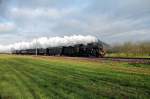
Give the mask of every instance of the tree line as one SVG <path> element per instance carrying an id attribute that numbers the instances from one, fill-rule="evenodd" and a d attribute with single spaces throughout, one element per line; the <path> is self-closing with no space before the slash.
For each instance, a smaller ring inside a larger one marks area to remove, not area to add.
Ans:
<path id="1" fill-rule="evenodd" d="M 147 41 L 143 42 L 134 43 L 130 42 L 127 42 L 123 44 L 117 44 L 110 47 L 112 48 L 108 49 L 107 54 L 109 56 L 115 56 L 122 57 L 120 56 L 131 57 L 141 57 L 139 56 L 144 57 L 150 57 L 150 41 Z"/>

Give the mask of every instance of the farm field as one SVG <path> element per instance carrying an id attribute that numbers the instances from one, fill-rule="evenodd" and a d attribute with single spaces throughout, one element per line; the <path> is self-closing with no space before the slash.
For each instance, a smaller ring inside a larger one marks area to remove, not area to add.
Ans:
<path id="1" fill-rule="evenodd" d="M 123 62 L 102 61 L 97 59 L 79 58 L 60 57 L 28 56 L 4 55 L 0 55 L 0 99 L 104 99 L 102 98 L 109 99 L 129 99 L 127 98 L 134 99 L 149 99 L 150 95 L 150 64 L 139 64 Z"/>

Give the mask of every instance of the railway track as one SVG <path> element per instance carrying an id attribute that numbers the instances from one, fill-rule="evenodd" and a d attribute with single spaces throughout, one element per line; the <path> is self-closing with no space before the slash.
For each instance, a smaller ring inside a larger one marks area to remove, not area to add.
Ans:
<path id="1" fill-rule="evenodd" d="M 105 57 L 101 58 L 89 57 L 69 57 L 61 56 L 57 56 L 60 57 L 67 58 L 75 60 L 75 59 L 80 60 L 80 59 L 84 60 L 88 60 L 91 61 L 89 60 L 96 61 L 103 60 L 106 61 L 104 60 L 108 61 L 106 60 L 111 61 L 122 62 L 135 63 L 149 64 L 150 64 L 150 58 L 130 58 L 116 57 Z"/>
<path id="2" fill-rule="evenodd" d="M 67 58 L 75 60 L 73 59 L 77 59 L 81 60 L 79 59 L 91 60 L 96 61 L 103 60 L 107 60 L 120 62 L 124 62 L 135 63 L 139 63 L 150 64 L 150 58 L 130 58 L 116 57 L 105 57 L 101 58 L 89 57 L 74 57 L 60 56 L 50 56 L 53 57 L 62 58 L 60 57 Z M 39 55 L 37 56 L 46 58 L 48 56 Z M 35 55 L 31 55 L 34 57 L 35 57 Z"/>
<path id="3" fill-rule="evenodd" d="M 124 62 L 137 63 L 143 63 L 150 64 L 150 58 L 130 58 L 116 57 L 106 57 L 102 58 L 99 59 L 103 60 L 109 60 L 113 61 Z"/>

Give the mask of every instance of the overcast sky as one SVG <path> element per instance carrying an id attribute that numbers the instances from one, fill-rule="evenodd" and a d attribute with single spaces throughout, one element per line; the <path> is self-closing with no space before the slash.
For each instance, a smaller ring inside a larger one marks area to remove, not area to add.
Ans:
<path id="1" fill-rule="evenodd" d="M 150 0 L 0 0 L 0 45 L 4 45 L 9 44 L 16 42 L 23 41 L 29 41 L 34 38 L 43 37 L 65 36 L 65 35 L 69 36 L 74 34 L 89 35 L 95 36 L 101 40 L 108 43 L 114 43 L 119 42 L 117 43 L 128 41 L 137 41 L 150 40 Z"/>

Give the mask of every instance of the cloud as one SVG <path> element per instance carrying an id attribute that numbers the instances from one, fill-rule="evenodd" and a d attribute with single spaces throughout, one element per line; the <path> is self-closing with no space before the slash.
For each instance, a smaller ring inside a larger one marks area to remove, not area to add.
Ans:
<path id="1" fill-rule="evenodd" d="M 59 9 L 54 7 L 55 8 L 51 7 L 40 7 L 36 8 L 30 7 L 14 7 L 9 10 L 10 17 L 15 18 L 26 18 L 24 19 L 31 18 L 42 18 L 42 17 L 47 19 L 49 18 L 54 19 L 63 18 L 61 17 L 66 17 L 66 16 L 74 13 L 78 10 L 80 10 L 80 9 L 72 7 L 70 8 L 71 7 L 67 8 L 63 8 Z"/>
<path id="2" fill-rule="evenodd" d="M 7 0 L 2 0 L 0 7 L 1 14 L 0 15 L 0 24 L 9 23 L 14 23 L 11 25 L 5 25 L 5 27 L 1 29 L 0 39 L 1 43 L 6 44 L 11 42 L 6 40 L 5 40 L 1 34 L 7 30 L 7 35 L 5 38 L 13 36 L 12 37 L 11 41 L 14 42 L 22 40 L 31 40 L 32 38 L 46 36 L 60 36 L 77 34 L 88 35 L 92 35 L 97 37 L 108 43 L 119 42 L 132 41 L 131 37 L 132 38 L 137 38 L 136 41 L 145 40 L 149 40 L 150 35 L 149 30 L 150 24 L 150 4 L 149 0 L 123 0 L 125 1 L 119 0 L 72 0 L 35 0 Z M 2 23 L 1 20 L 6 20 Z M 145 33 L 142 36 L 141 33 Z"/>
<path id="3" fill-rule="evenodd" d="M 1 33 L 12 32 L 14 30 L 15 30 L 16 27 L 15 24 L 11 23 L 7 22 L 9 23 L 0 23 L 0 35 Z"/>
<path id="4" fill-rule="evenodd" d="M 150 33 L 150 30 L 148 29 L 142 29 L 144 30 L 140 29 L 142 30 L 136 30 L 120 33 L 116 34 L 116 35 L 107 36 L 107 39 L 111 39 L 111 42 L 115 44 L 118 43 L 116 44 L 122 43 L 126 41 L 138 42 L 141 41 L 149 40 L 149 35 L 146 34 L 149 33 Z M 117 37 L 117 41 L 116 39 Z M 121 41 L 123 42 L 120 42 Z"/>
<path id="5" fill-rule="evenodd" d="M 35 9 L 27 8 L 20 8 L 22 9 L 18 8 L 14 8 L 10 10 L 12 11 L 11 12 L 12 16 L 17 17 L 31 17 L 32 18 L 39 17 L 43 16 L 41 17 L 47 17 L 56 18 L 60 16 L 60 12 L 58 10 L 54 9 L 50 8 L 52 9 L 47 9 L 39 8 Z"/>

